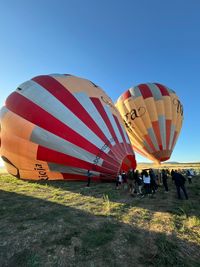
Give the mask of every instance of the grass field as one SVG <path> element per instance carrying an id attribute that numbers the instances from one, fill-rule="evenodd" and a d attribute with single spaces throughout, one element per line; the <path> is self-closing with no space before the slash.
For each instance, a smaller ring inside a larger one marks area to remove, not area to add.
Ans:
<path id="1" fill-rule="evenodd" d="M 139 198 L 130 196 L 128 192 L 121 189 L 116 191 L 114 183 L 92 183 L 91 188 L 85 188 L 85 183 L 79 182 L 30 182 L 19 180 L 7 174 L 0 174 L 0 266 L 26 267 L 47 266 L 61 266 L 65 267 L 72 266 L 82 267 L 123 266 L 157 266 L 161 267 L 168 266 L 188 266 L 195 267 L 200 266 L 200 176 L 195 177 L 191 185 L 186 184 L 190 200 L 177 200 L 174 186 L 169 178 L 169 193 L 165 194 L 161 186 L 154 197 Z"/>

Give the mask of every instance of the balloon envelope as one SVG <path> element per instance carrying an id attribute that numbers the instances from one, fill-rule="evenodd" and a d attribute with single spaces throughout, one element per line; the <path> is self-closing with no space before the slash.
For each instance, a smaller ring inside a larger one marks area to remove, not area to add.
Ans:
<path id="1" fill-rule="evenodd" d="M 183 116 L 183 107 L 178 97 L 174 91 L 161 84 L 155 83 L 145 83 L 131 88 L 119 97 L 116 106 L 122 117 L 132 144 L 135 150 L 144 156 L 154 161 L 164 161 L 169 159 L 173 150 L 182 126 Z"/>
<path id="2" fill-rule="evenodd" d="M 48 179 L 52 180 L 56 179 L 83 180 L 87 179 L 87 170 L 91 170 L 93 178 L 97 180 L 108 179 L 114 179 L 119 170 L 123 168 L 125 170 L 136 167 L 135 156 L 131 145 L 118 112 L 111 100 L 100 87 L 88 80 L 69 75 L 63 75 L 55 74 L 53 75 L 45 75 L 36 77 L 20 85 L 7 99 L 5 105 L 1 110 L 0 116 L 1 120 L 1 144 L 0 153 L 8 172 L 20 178 L 27 179 Z"/>

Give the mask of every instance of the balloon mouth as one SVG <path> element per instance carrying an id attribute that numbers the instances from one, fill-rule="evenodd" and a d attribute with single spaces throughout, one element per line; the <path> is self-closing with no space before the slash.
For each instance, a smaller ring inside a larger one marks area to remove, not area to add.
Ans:
<path id="1" fill-rule="evenodd" d="M 162 161 L 166 161 L 169 160 L 170 157 L 164 157 L 158 160 Z"/>
<path id="2" fill-rule="evenodd" d="M 157 151 L 152 154 L 157 160 L 161 162 L 166 161 L 169 159 L 170 159 L 171 153 L 172 151 L 167 149 L 165 150 Z"/>
<path id="3" fill-rule="evenodd" d="M 125 156 L 121 163 L 120 170 L 123 171 L 127 171 L 131 169 L 132 167 L 132 169 L 136 169 L 137 164 L 135 158 L 135 156 L 133 155 L 129 155 Z"/>
<path id="4" fill-rule="evenodd" d="M 18 178 L 20 178 L 19 169 L 8 159 L 4 156 L 1 156 L 2 159 L 4 163 L 4 165 L 6 168 L 8 172 L 9 173 L 14 176 Z"/>

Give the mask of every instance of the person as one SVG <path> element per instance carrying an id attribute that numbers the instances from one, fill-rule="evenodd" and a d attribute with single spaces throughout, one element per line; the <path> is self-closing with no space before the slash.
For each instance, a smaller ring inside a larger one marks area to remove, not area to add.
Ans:
<path id="1" fill-rule="evenodd" d="M 186 199 L 188 199 L 188 195 L 184 184 L 185 184 L 185 180 L 186 180 L 184 176 L 183 175 L 179 173 L 175 170 L 172 177 L 174 181 L 177 191 L 178 199 L 181 199 L 181 194 L 180 190 L 181 188 L 183 192 Z"/>
<path id="2" fill-rule="evenodd" d="M 130 192 L 131 194 L 134 189 L 134 170 L 132 168 L 128 171 L 127 176 L 127 180 Z"/>
<path id="3" fill-rule="evenodd" d="M 173 178 L 174 170 L 173 168 L 170 173 L 172 180 L 173 183 Z"/>
<path id="4" fill-rule="evenodd" d="M 142 175 L 143 183 L 144 183 L 145 195 L 151 196 L 150 195 L 150 177 L 147 171 L 148 170 L 143 170 L 141 174 Z"/>
<path id="5" fill-rule="evenodd" d="M 88 180 L 87 181 L 87 185 L 85 186 L 90 187 L 91 178 L 92 174 L 90 170 L 87 171 L 87 176 Z"/>
<path id="6" fill-rule="evenodd" d="M 116 178 L 116 189 L 119 189 L 119 185 L 120 187 L 122 183 L 122 176 L 120 171 Z"/>
<path id="7" fill-rule="evenodd" d="M 192 169 L 190 171 L 189 168 L 186 172 L 186 176 L 187 174 L 189 184 L 193 183 L 192 182 L 192 178 L 194 175 L 194 173 Z"/>
<path id="8" fill-rule="evenodd" d="M 162 181 L 161 172 L 159 168 L 157 171 L 156 177 L 157 183 L 157 185 L 161 186 L 162 185 Z"/>
<path id="9" fill-rule="evenodd" d="M 155 193 L 157 190 L 158 186 L 156 182 L 156 176 L 153 170 L 154 169 L 150 169 L 149 171 L 150 181 L 150 189 L 153 194 L 155 194 Z"/>
<path id="10" fill-rule="evenodd" d="M 167 181 L 168 177 L 166 172 L 163 168 L 161 173 L 162 177 L 162 181 L 165 189 L 165 191 L 167 194 L 169 190 L 168 188 L 168 184 Z"/>
<path id="11" fill-rule="evenodd" d="M 122 171 L 122 180 L 123 188 L 126 189 L 127 177 L 126 173 L 124 172 L 126 171 Z"/>
<path id="12" fill-rule="evenodd" d="M 188 179 L 188 183 L 191 184 L 192 183 L 191 179 L 192 181 L 192 178 L 189 168 L 186 172 L 187 177 Z"/>
<path id="13" fill-rule="evenodd" d="M 138 170 L 137 169 L 134 173 L 134 176 L 135 184 L 138 188 L 138 193 L 136 193 L 140 195 L 143 196 L 142 191 L 142 178 L 141 178 Z"/>

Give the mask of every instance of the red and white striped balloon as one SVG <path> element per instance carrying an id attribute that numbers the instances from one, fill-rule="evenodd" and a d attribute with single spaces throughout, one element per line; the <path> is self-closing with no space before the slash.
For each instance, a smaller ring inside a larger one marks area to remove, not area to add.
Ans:
<path id="1" fill-rule="evenodd" d="M 45 75 L 36 77 L 20 85 L 7 99 L 5 105 L 1 110 L 0 116 L 1 120 L 1 144 L 0 153 L 4 162 L 8 172 L 23 179 L 47 179 L 54 180 L 58 179 L 77 180 L 83 180 L 87 179 L 87 170 L 91 170 L 95 180 L 110 179 L 114 179 L 120 169 L 128 170 L 130 168 L 136 168 L 136 163 L 134 153 L 131 145 L 118 112 L 111 100 L 100 87 L 88 80 L 70 75 L 52 74 L 54 75 Z"/>

